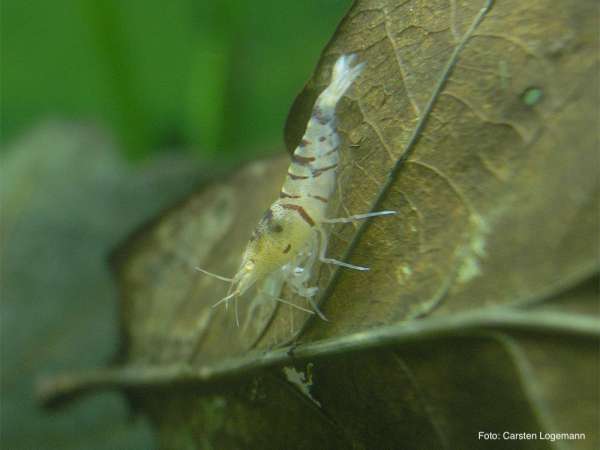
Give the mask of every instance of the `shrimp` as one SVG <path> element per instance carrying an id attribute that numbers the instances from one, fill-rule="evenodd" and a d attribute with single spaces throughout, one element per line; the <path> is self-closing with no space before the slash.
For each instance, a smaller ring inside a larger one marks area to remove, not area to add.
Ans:
<path id="1" fill-rule="evenodd" d="M 314 312 L 272 295 L 273 299 L 309 313 L 316 313 L 326 321 L 313 299 L 319 288 L 307 286 L 316 261 L 361 271 L 368 271 L 367 267 L 353 265 L 326 256 L 328 240 L 327 224 L 344 223 L 367 219 L 371 217 L 393 215 L 396 211 L 384 211 L 361 214 L 343 218 L 326 218 L 328 203 L 335 189 L 338 163 L 340 139 L 336 131 L 335 109 L 339 101 L 364 68 L 364 63 L 353 65 L 356 55 L 341 55 L 334 65 L 331 82 L 317 99 L 304 135 L 299 145 L 295 150 L 279 197 L 267 210 L 253 232 L 242 257 L 241 265 L 233 278 L 224 277 L 196 267 L 198 271 L 230 283 L 230 288 L 226 296 L 213 305 L 226 304 L 232 299 L 236 300 L 236 323 L 240 326 L 237 311 L 237 299 L 257 283 L 278 272 L 292 292 L 309 300 Z"/>

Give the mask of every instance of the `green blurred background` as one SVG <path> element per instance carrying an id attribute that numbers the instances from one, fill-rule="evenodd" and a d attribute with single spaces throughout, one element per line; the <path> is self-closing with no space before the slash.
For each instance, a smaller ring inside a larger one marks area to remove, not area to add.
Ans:
<path id="1" fill-rule="evenodd" d="M 4 144 L 34 123 L 48 117 L 100 123 L 113 131 L 128 159 L 140 160 L 162 149 L 185 149 L 211 159 L 248 159 L 282 146 L 282 130 L 288 108 L 310 74 L 322 49 L 350 4 L 350 0 L 256 1 L 214 0 L 123 0 L 2 0 L 1 79 L 1 139 Z"/>
<path id="2" fill-rule="evenodd" d="M 101 394 L 60 411 L 42 411 L 33 388 L 42 375 L 108 365 L 119 347 L 117 288 L 107 266 L 107 257 L 136 228 L 205 183 L 218 179 L 230 162 L 250 159 L 283 150 L 283 127 L 289 107 L 314 69 L 321 51 L 350 5 L 350 0 L 258 1 L 253 2 L 182 0 L 0 0 L 0 150 L 0 399 L 0 447 L 16 450 L 102 450 L 119 448 L 137 450 L 156 448 L 149 425 L 143 420 L 133 421 L 125 400 L 116 393 Z"/>

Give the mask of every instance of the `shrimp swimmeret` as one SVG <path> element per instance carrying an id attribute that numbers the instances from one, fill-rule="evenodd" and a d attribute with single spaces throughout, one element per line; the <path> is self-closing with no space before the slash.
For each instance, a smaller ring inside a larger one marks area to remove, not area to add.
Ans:
<path id="1" fill-rule="evenodd" d="M 308 299 L 313 309 L 321 318 L 325 319 L 313 300 L 318 288 L 306 286 L 312 274 L 312 267 L 318 258 L 320 262 L 362 271 L 369 269 L 326 257 L 328 235 L 325 224 L 346 223 L 378 216 L 393 215 L 396 211 L 381 211 L 334 219 L 326 218 L 328 202 L 334 192 L 339 158 L 339 139 L 336 129 L 335 109 L 338 102 L 364 68 L 364 63 L 353 65 L 356 55 L 342 55 L 334 65 L 330 84 L 318 97 L 301 143 L 294 151 L 285 182 L 278 198 L 269 208 L 255 229 L 248 243 L 239 269 L 233 278 L 224 277 L 196 267 L 196 270 L 224 281 L 231 283 L 228 294 L 215 305 L 234 299 L 236 303 L 236 322 L 240 325 L 237 313 L 237 299 L 257 283 L 275 272 L 280 271 L 284 281 L 293 292 Z M 312 314 L 312 311 L 273 296 L 273 299 Z"/>

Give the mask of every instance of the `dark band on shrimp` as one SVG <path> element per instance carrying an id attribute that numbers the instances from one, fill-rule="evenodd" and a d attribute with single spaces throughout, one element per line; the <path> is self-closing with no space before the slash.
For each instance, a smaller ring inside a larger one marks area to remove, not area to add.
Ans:
<path id="1" fill-rule="evenodd" d="M 308 157 L 297 155 L 295 152 L 292 156 L 292 161 L 295 163 L 303 166 L 308 165 L 312 162 L 315 161 L 315 157 Z"/>
<path id="2" fill-rule="evenodd" d="M 281 207 L 288 209 L 297 211 L 304 221 L 308 223 L 311 227 L 315 225 L 315 222 L 302 206 L 291 204 L 281 204 Z"/>
<path id="3" fill-rule="evenodd" d="M 293 195 L 286 192 L 282 190 L 281 192 L 280 190 L 279 198 L 288 198 L 297 199 L 302 197 L 299 195 Z"/>
<path id="4" fill-rule="evenodd" d="M 308 176 L 296 175 L 288 171 L 288 173 L 287 174 L 290 179 L 295 180 L 304 180 L 309 178 Z"/>
<path id="5" fill-rule="evenodd" d="M 328 203 L 328 199 L 324 197 L 317 195 L 309 194 L 309 197 L 316 199 L 324 203 Z"/>
<path id="6" fill-rule="evenodd" d="M 316 178 L 325 172 L 337 168 L 337 164 L 334 164 L 326 167 L 315 169 L 312 172 L 312 176 Z"/>
<path id="7" fill-rule="evenodd" d="M 315 107 L 312 115 L 321 125 L 325 125 L 329 123 L 332 119 L 333 117 L 330 116 L 323 113 L 323 112 L 320 107 Z"/>

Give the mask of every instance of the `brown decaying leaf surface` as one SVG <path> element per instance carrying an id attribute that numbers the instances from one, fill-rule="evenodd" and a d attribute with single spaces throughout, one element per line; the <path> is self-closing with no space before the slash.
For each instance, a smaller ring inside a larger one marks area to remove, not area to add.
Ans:
<path id="1" fill-rule="evenodd" d="M 438 97 L 421 136 L 378 207 L 400 211 L 397 219 L 372 221 L 351 255 L 351 262 L 372 267 L 367 274 L 342 273 L 323 308 L 334 319 L 332 324 L 312 324 L 310 336 L 332 336 L 377 324 L 406 320 L 416 316 L 448 314 L 467 309 L 524 300 L 575 281 L 594 269 L 598 250 L 593 245 L 598 183 L 596 159 L 597 134 L 584 131 L 594 129 L 598 99 L 594 88 L 598 65 L 594 44 L 595 16 L 592 2 L 570 2 L 497 2 L 459 55 L 456 66 Z M 395 161 L 406 151 L 406 144 L 452 51 L 482 5 L 478 2 L 459 3 L 403 2 L 397 5 L 359 2 L 345 19 L 323 57 L 321 69 L 304 94 L 308 97 L 323 87 L 331 62 L 341 53 L 358 52 L 367 65 L 366 74 L 348 99 L 341 126 L 347 143 L 358 145 L 345 152 L 346 163 L 341 175 L 340 209 L 345 213 L 368 211 Z M 531 89 L 539 89 L 543 95 L 536 105 L 528 105 L 524 99 Z M 340 230 L 339 255 L 352 237 L 353 229 Z"/>
<path id="2" fill-rule="evenodd" d="M 303 339 L 329 337 L 423 316 L 447 314 L 490 305 L 525 301 L 583 278 L 595 269 L 596 249 L 593 245 L 598 179 L 594 162 L 595 134 L 581 131 L 594 129 L 597 99 L 592 88 L 598 66 L 593 44 L 594 17 L 583 4 L 497 3 L 470 37 L 437 99 L 416 144 L 408 150 L 406 145 L 452 54 L 484 3 L 455 4 L 358 2 L 346 17 L 324 53 L 315 76 L 296 103 L 288 123 L 305 125 L 314 99 L 329 81 L 331 65 L 340 54 L 354 52 L 368 64 L 364 74 L 339 108 L 343 161 L 333 216 L 368 212 L 397 160 L 408 151 L 410 155 L 376 209 L 398 210 L 398 217 L 372 220 L 349 255 L 349 261 L 372 268 L 367 274 L 341 270 L 321 306 L 332 323 L 313 320 Z M 274 305 L 266 305 L 260 317 L 248 317 L 242 304 L 242 320 L 249 319 L 242 331 L 235 329 L 232 313 L 208 307 L 226 293 L 227 285 L 191 271 L 195 264 L 226 275 L 234 274 L 251 229 L 276 195 L 285 175 L 286 160 L 257 163 L 212 189 L 197 194 L 143 235 L 121 271 L 130 359 L 157 363 L 193 361 L 196 354 L 205 362 L 246 351 L 264 333 L 257 347 L 266 349 L 287 341 L 298 331 L 307 314 L 281 307 L 271 322 Z M 357 225 L 336 226 L 330 254 L 342 257 L 356 233 Z M 325 291 L 334 269 L 320 267 L 319 286 Z M 526 104 L 527 91 L 541 90 L 541 98 L 535 106 Z"/>
<path id="3" fill-rule="evenodd" d="M 477 431 L 586 432 L 586 440 L 570 442 L 576 448 L 593 448 L 599 443 L 594 424 L 598 419 L 597 359 L 598 317 L 596 282 L 583 283 L 597 271 L 598 194 L 596 113 L 598 102 L 597 6 L 595 1 L 502 1 L 491 4 L 475 1 L 363 1 L 356 1 L 324 52 L 314 75 L 292 108 L 286 129 L 286 142 L 291 150 L 299 140 L 315 97 L 328 82 L 332 63 L 343 53 L 356 53 L 367 69 L 338 108 L 343 160 L 333 215 L 341 216 L 381 209 L 398 210 L 397 217 L 377 219 L 364 226 L 336 226 L 330 255 L 372 268 L 365 274 L 319 267 L 315 281 L 321 288 L 321 306 L 330 323 L 269 303 L 252 320 L 236 330 L 231 311 L 209 307 L 227 292 L 224 283 L 193 273 L 193 264 L 224 274 L 233 274 L 251 230 L 282 184 L 288 159 L 283 157 L 250 165 L 222 183 L 194 195 L 120 250 L 118 269 L 122 292 L 123 362 L 128 365 L 196 365 L 203 368 L 254 350 L 267 351 L 295 339 L 302 345 L 348 336 L 392 325 L 399 330 L 416 320 L 442 324 L 469 311 L 504 305 L 517 321 L 553 317 L 573 326 L 574 332 L 498 329 L 482 325 L 478 332 L 454 330 L 447 338 L 424 336 L 419 342 L 318 359 L 309 371 L 304 360 L 295 366 L 307 384 L 311 374 L 310 395 L 303 395 L 275 368 L 257 371 L 234 383 L 208 387 L 167 388 L 134 396 L 156 422 L 165 449 L 210 442 L 217 448 L 310 448 L 320 442 L 322 448 L 382 448 L 402 442 L 404 448 L 475 448 Z M 522 448 L 563 448 L 564 443 L 531 441 Z M 594 332 L 576 331 L 585 322 Z"/>

